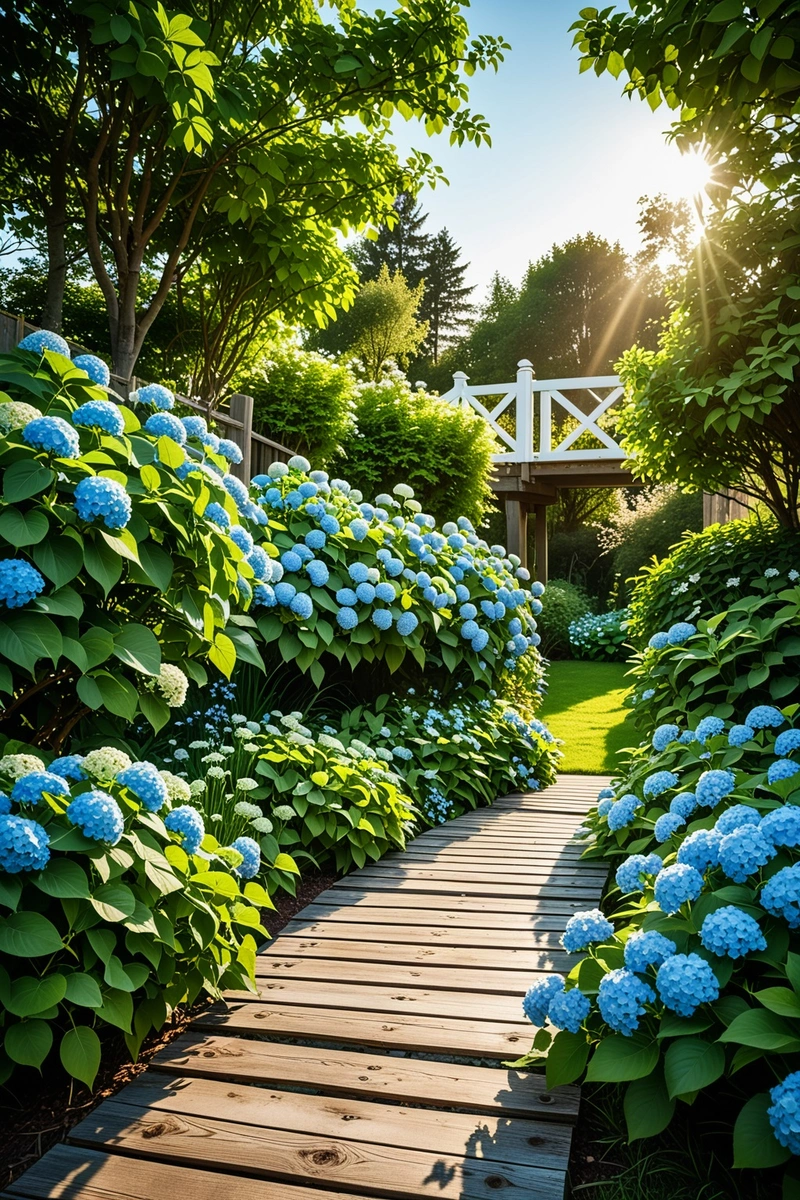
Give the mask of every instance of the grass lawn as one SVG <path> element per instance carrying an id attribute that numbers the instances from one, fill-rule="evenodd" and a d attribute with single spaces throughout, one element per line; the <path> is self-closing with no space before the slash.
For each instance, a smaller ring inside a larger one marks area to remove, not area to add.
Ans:
<path id="1" fill-rule="evenodd" d="M 576 661 L 555 661 L 550 664 L 548 675 L 549 690 L 539 714 L 555 736 L 564 741 L 560 770 L 567 773 L 588 774 L 612 774 L 616 768 L 615 752 L 625 747 L 637 745 L 640 739 L 628 717 L 629 711 L 621 702 L 631 683 L 624 677 L 628 668 L 625 664 Z"/>

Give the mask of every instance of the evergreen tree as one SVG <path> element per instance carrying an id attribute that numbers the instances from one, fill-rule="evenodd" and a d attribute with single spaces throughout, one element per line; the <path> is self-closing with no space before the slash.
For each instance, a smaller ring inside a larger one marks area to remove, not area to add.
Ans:
<path id="1" fill-rule="evenodd" d="M 426 346 L 433 364 L 438 363 L 442 349 L 463 332 L 466 320 L 475 309 L 469 300 L 475 286 L 467 286 L 463 279 L 470 264 L 460 262 L 461 250 L 445 227 L 431 239 L 424 272 L 425 289 L 420 310 L 421 319 L 427 320 L 429 328 Z"/>
<path id="2" fill-rule="evenodd" d="M 415 288 L 424 277 L 431 239 L 423 230 L 427 217 L 412 194 L 404 191 L 393 202 L 398 218 L 393 226 L 381 225 L 376 240 L 360 239 L 350 255 L 363 282 L 376 279 L 385 264 L 390 274 L 401 273 L 410 287 Z"/>

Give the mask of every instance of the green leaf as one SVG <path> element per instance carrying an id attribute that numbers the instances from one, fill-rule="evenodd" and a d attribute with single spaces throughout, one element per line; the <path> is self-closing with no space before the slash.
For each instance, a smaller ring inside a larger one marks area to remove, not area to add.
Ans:
<path id="1" fill-rule="evenodd" d="M 84 552 L 86 568 L 89 575 L 99 583 L 107 597 L 112 589 L 119 581 L 123 568 L 123 560 L 102 539 L 87 541 Z"/>
<path id="2" fill-rule="evenodd" d="M 49 523 L 45 514 L 37 508 L 26 512 L 21 512 L 15 509 L 6 509 L 0 516 L 0 536 L 15 547 L 21 547 L 38 544 L 46 537 L 49 529 Z"/>
<path id="3" fill-rule="evenodd" d="M 22 459 L 13 463 L 4 471 L 3 482 L 3 497 L 10 504 L 14 504 L 38 494 L 50 485 L 55 477 L 54 471 L 35 459 Z"/>
<path id="4" fill-rule="evenodd" d="M 36 663 L 43 658 L 49 658 L 54 664 L 61 655 L 63 647 L 62 637 L 57 625 L 48 617 L 43 614 L 31 612 L 8 613 L 0 625 L 0 652 L 11 662 L 28 670 L 32 670 Z"/>
<path id="5" fill-rule="evenodd" d="M 720 1035 L 719 1042 L 731 1042 L 760 1049 L 787 1052 L 800 1049 L 800 1026 L 794 1027 L 790 1025 L 782 1018 L 771 1012 L 761 1009 L 748 1011 L 734 1018 L 729 1027 Z"/>
<path id="6" fill-rule="evenodd" d="M 771 987 L 755 993 L 755 998 L 770 1011 L 782 1016 L 800 1018 L 800 996 L 791 989 L 779 987 Z"/>
<path id="7" fill-rule="evenodd" d="M 641 1033 L 626 1037 L 620 1034 L 614 1034 L 599 1043 L 589 1064 L 586 1076 L 587 1082 L 622 1082 L 638 1079 L 650 1074 L 657 1065 L 659 1058 L 659 1045 Z"/>
<path id="8" fill-rule="evenodd" d="M 82 867 L 74 859 L 64 858 L 53 858 L 44 870 L 31 876 L 31 881 L 40 891 L 52 897 L 61 898 L 84 899 L 89 897 L 89 885 L 87 876 Z"/>
<path id="9" fill-rule="evenodd" d="M 574 1034 L 562 1029 L 554 1038 L 547 1055 L 546 1070 L 547 1087 L 551 1088 L 572 1083 L 580 1077 L 586 1065 L 590 1047 L 585 1034 L 579 1033 Z"/>
<path id="10" fill-rule="evenodd" d="M 233 643 L 229 637 L 222 633 L 217 633 L 212 646 L 208 653 L 208 658 L 220 671 L 226 678 L 230 678 L 236 662 L 236 651 Z"/>
<path id="11" fill-rule="evenodd" d="M 744 0 L 721 0 L 712 9 L 705 19 L 711 23 L 727 23 L 741 17 L 744 10 Z"/>
<path id="12" fill-rule="evenodd" d="M 139 693 L 139 708 L 157 734 L 170 720 L 170 709 L 163 699 L 149 692 Z"/>
<path id="13" fill-rule="evenodd" d="M 174 569 L 173 561 L 169 554 L 151 541 L 144 541 L 139 544 L 139 555 L 141 567 L 141 571 L 131 571 L 132 576 L 144 576 L 162 593 L 166 592 L 170 585 Z"/>
<path id="14" fill-rule="evenodd" d="M 133 1016 L 133 1001 L 130 992 L 134 989 L 128 985 L 125 989 L 111 988 L 104 993 L 102 1007 L 98 1010 L 98 1014 L 103 1020 L 127 1033 L 131 1032 L 131 1024 Z"/>
<path id="15" fill-rule="evenodd" d="M 158 458 L 161 463 L 174 469 L 176 469 L 182 465 L 186 458 L 184 450 L 179 446 L 177 442 L 166 436 L 162 436 L 158 438 L 157 446 Z"/>
<path id="16" fill-rule="evenodd" d="M 138 694 L 132 684 L 124 677 L 106 672 L 101 672 L 91 677 L 99 690 L 103 704 L 110 712 L 129 721 L 133 721 L 138 705 Z M 84 676 L 79 682 L 79 694 L 81 684 L 90 677 Z"/>
<path id="17" fill-rule="evenodd" d="M 24 976 L 14 979 L 11 984 L 10 993 L 6 1003 L 7 1009 L 15 1015 L 22 1017 L 34 1016 L 60 1003 L 64 998 L 66 991 L 66 978 L 58 973 L 41 978 L 34 976 Z"/>
<path id="18" fill-rule="evenodd" d="M 53 1033 L 50 1025 L 46 1020 L 34 1019 L 15 1024 L 8 1028 L 5 1035 L 4 1046 L 5 1052 L 12 1061 L 21 1065 L 39 1068 L 49 1053 L 53 1042 Z"/>
<path id="19" fill-rule="evenodd" d="M 0 905 L 15 911 L 22 894 L 22 884 L 18 879 L 10 876 L 0 875 Z"/>
<path id="20" fill-rule="evenodd" d="M 66 984 L 65 999 L 76 1006 L 98 1008 L 102 1005 L 103 1000 L 99 985 L 94 977 L 88 974 L 80 972 L 75 972 L 67 977 Z"/>
<path id="21" fill-rule="evenodd" d="M 62 940 L 54 924 L 42 914 L 24 911 L 18 913 L 14 913 L 0 922 L 0 951 L 18 957 L 33 958 L 55 953 L 62 949 Z"/>
<path id="22" fill-rule="evenodd" d="M 734 1167 L 764 1169 L 779 1165 L 791 1157 L 790 1152 L 782 1147 L 775 1138 L 767 1113 L 772 1101 L 766 1092 L 752 1097 L 741 1110 L 734 1125 Z"/>
<path id="23" fill-rule="evenodd" d="M 629 1141 L 655 1136 L 663 1131 L 672 1119 L 675 1107 L 675 1100 L 669 1097 L 664 1077 L 663 1071 L 660 1067 L 648 1076 L 632 1081 L 626 1090 L 624 1101 L 624 1109 Z"/>
<path id="24" fill-rule="evenodd" d="M 136 907 L 136 900 L 132 891 L 124 884 L 117 882 L 111 882 L 98 888 L 90 898 L 90 903 L 97 913 L 106 921 L 112 923 L 121 921 L 133 915 Z"/>
<path id="25" fill-rule="evenodd" d="M 100 1064 L 101 1048 L 99 1037 L 94 1030 L 86 1026 L 79 1026 L 68 1031 L 61 1042 L 59 1051 L 62 1064 L 68 1073 L 82 1082 L 91 1090 Z"/>
<path id="26" fill-rule="evenodd" d="M 669 1046 L 665 1054 L 664 1071 L 669 1096 L 673 1098 L 686 1093 L 698 1091 L 712 1083 L 723 1074 L 725 1067 L 725 1050 L 720 1044 L 705 1041 L 701 1038 L 689 1037 L 680 1039 Z"/>
<path id="27" fill-rule="evenodd" d="M 152 630 L 140 624 L 128 623 L 123 626 L 114 638 L 114 655 L 124 663 L 142 674 L 153 676 L 158 676 L 161 666 L 161 650 L 158 640 Z"/>

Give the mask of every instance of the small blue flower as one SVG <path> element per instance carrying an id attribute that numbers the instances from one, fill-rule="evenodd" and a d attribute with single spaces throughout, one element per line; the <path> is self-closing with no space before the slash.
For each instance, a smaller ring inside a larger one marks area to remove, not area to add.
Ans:
<path id="1" fill-rule="evenodd" d="M 387 609 L 379 609 L 374 611 L 371 617 L 372 622 L 378 630 L 383 631 L 387 630 L 391 627 L 393 620 L 391 612 Z"/>
<path id="2" fill-rule="evenodd" d="M 674 797 L 670 803 L 670 813 L 674 813 L 685 819 L 689 817 L 694 811 L 697 805 L 696 797 L 693 792 L 686 792 Z"/>
<path id="3" fill-rule="evenodd" d="M 11 875 L 24 871 L 38 871 L 45 868 L 50 858 L 49 838 L 45 829 L 36 821 L 5 813 L 0 816 L 0 868 Z"/>
<path id="4" fill-rule="evenodd" d="M 361 518 L 356 518 L 350 522 L 348 527 L 356 541 L 361 542 L 365 540 L 369 532 L 369 522 Z"/>
<path id="5" fill-rule="evenodd" d="M 218 502 L 212 502 L 206 506 L 203 516 L 207 519 L 225 530 L 231 525 L 230 517 L 224 508 Z"/>
<path id="6" fill-rule="evenodd" d="M 138 403 L 149 405 L 163 411 L 169 411 L 174 407 L 175 401 L 174 394 L 167 388 L 159 384 L 149 384 L 138 389 L 138 392 L 134 394 Z"/>
<path id="7" fill-rule="evenodd" d="M 786 758 L 782 758 L 776 760 L 769 766 L 767 776 L 769 784 L 773 784 L 777 782 L 791 778 L 800 772 L 800 764 Z"/>
<path id="8" fill-rule="evenodd" d="M 246 555 L 250 554 L 254 548 L 254 542 L 251 534 L 240 524 L 233 524 L 229 530 L 229 536 L 236 546 Z"/>
<path id="9" fill-rule="evenodd" d="M 302 569 L 303 563 L 299 554 L 293 550 L 288 550 L 280 555 L 280 561 L 285 571 L 296 573 Z"/>
<path id="10" fill-rule="evenodd" d="M 631 824 L 635 817 L 636 809 L 642 806 L 642 801 L 632 793 L 624 795 L 612 805 L 607 818 L 609 829 L 614 832 Z"/>
<path id="11" fill-rule="evenodd" d="M 786 719 L 777 707 L 766 705 L 759 705 L 752 709 L 745 719 L 746 725 L 753 729 L 776 728 L 785 723 Z"/>
<path id="12" fill-rule="evenodd" d="M 369 568 L 364 563 L 356 561 L 351 564 L 348 569 L 348 573 L 352 581 L 357 584 L 368 581 Z"/>
<path id="13" fill-rule="evenodd" d="M 229 439 L 223 438 L 219 440 L 218 452 L 229 461 L 235 464 L 241 463 L 243 459 L 242 451 L 236 443 Z"/>
<path id="14" fill-rule="evenodd" d="M 396 627 L 398 633 L 403 637 L 410 636 L 416 629 L 419 623 L 417 616 L 413 612 L 407 611 L 402 614 L 398 619 Z"/>
<path id="15" fill-rule="evenodd" d="M 89 401 L 78 407 L 72 415 L 72 420 L 75 427 L 98 429 L 111 435 L 118 436 L 123 435 L 125 426 L 122 414 L 118 406 L 109 401 L 99 400 Z"/>
<path id="16" fill-rule="evenodd" d="M 762 818 L 759 827 L 761 833 L 770 843 L 776 846 L 797 847 L 800 843 L 800 807 L 793 805 L 786 805 L 781 808 L 771 811 Z"/>
<path id="17" fill-rule="evenodd" d="M 18 344 L 18 348 L 41 354 L 46 349 L 70 358 L 70 351 L 68 343 L 58 334 L 49 330 L 38 330 L 25 336 Z"/>
<path id="18" fill-rule="evenodd" d="M 644 783 L 643 789 L 645 797 L 655 798 L 662 794 L 666 791 L 677 787 L 679 780 L 677 775 L 671 771 L 661 770 L 647 777 Z"/>
<path id="19" fill-rule="evenodd" d="M 736 960 L 750 953 L 767 949 L 766 940 L 756 920 L 733 904 L 718 909 L 705 918 L 700 929 L 700 940 L 705 949 L 720 957 L 726 956 Z"/>
<path id="20" fill-rule="evenodd" d="M 669 643 L 668 633 L 661 631 L 653 635 L 648 642 L 648 646 L 653 649 L 658 650 L 664 649 Z"/>
<path id="21" fill-rule="evenodd" d="M 275 586 L 274 590 L 276 599 L 279 605 L 285 607 L 289 607 L 296 594 L 297 590 L 293 584 L 282 581 Z"/>
<path id="22" fill-rule="evenodd" d="M 676 953 L 677 946 L 672 940 L 653 930 L 638 930 L 626 941 L 624 955 L 625 966 L 630 970 L 637 973 L 645 973 L 649 966 L 660 967 L 667 958 Z"/>
<path id="23" fill-rule="evenodd" d="M 715 1001 L 719 996 L 719 984 L 709 963 L 695 953 L 673 955 L 666 960 L 659 969 L 656 978 L 656 986 L 664 1006 L 682 1017 L 691 1017 L 701 1004 Z"/>
<path id="24" fill-rule="evenodd" d="M 800 1072 L 792 1072 L 783 1081 L 770 1090 L 770 1096 L 772 1103 L 767 1112 L 776 1140 L 794 1155 L 800 1155 Z"/>
<path id="25" fill-rule="evenodd" d="M 322 517 L 320 521 L 320 528 L 328 535 L 334 535 L 340 531 L 340 524 L 335 516 L 329 514 Z"/>
<path id="26" fill-rule="evenodd" d="M 699 722 L 695 731 L 697 740 L 703 744 L 711 737 L 719 736 L 724 731 L 725 723 L 721 718 L 714 716 L 707 716 Z"/>
<path id="27" fill-rule="evenodd" d="M 376 599 L 386 603 L 393 603 L 396 599 L 396 592 L 394 586 L 387 582 L 381 582 L 376 585 L 375 592 Z"/>
<path id="28" fill-rule="evenodd" d="M 132 510 L 131 500 L 124 488 L 114 480 L 98 476 L 90 476 L 81 480 L 76 487 L 74 497 L 74 506 L 81 520 L 89 522 L 101 517 L 107 529 L 115 531 L 125 527 L 131 518 Z"/>
<path id="29" fill-rule="evenodd" d="M 776 755 L 785 756 L 800 748 L 800 729 L 793 728 L 785 731 L 778 735 L 773 748 Z"/>
<path id="30" fill-rule="evenodd" d="M 0 601 L 10 608 L 21 608 L 37 597 L 45 589 L 45 580 L 39 571 L 23 560 L 15 559 L 2 559 L 0 563 Z"/>
<path id="31" fill-rule="evenodd" d="M 615 798 L 615 790 L 611 787 L 603 787 L 598 793 L 597 797 L 598 801 Z"/>
<path id="32" fill-rule="evenodd" d="M 665 750 L 670 744 L 678 739 L 680 732 L 679 727 L 674 724 L 665 724 L 658 727 L 655 731 L 652 737 L 652 746 L 656 751 L 661 752 Z"/>
<path id="33" fill-rule="evenodd" d="M 74 366 L 84 371 L 95 384 L 104 387 L 108 387 L 110 383 L 110 372 L 106 363 L 96 355 L 90 354 L 77 355 L 72 361 Z"/>
<path id="34" fill-rule="evenodd" d="M 142 805 L 147 811 L 156 812 L 160 810 L 168 799 L 168 791 L 166 783 L 156 767 L 150 762 L 137 762 L 117 773 L 116 781 L 129 790 L 141 801 Z"/>
<path id="35" fill-rule="evenodd" d="M 755 730 L 747 725 L 738 724 L 731 727 L 728 734 L 728 742 L 731 747 L 741 747 L 755 737 Z"/>
<path id="36" fill-rule="evenodd" d="M 337 623 L 342 630 L 351 630 L 357 626 L 358 622 L 358 615 L 352 607 L 342 607 L 337 611 L 336 616 Z"/>
<path id="37" fill-rule="evenodd" d="M 304 620 L 309 619 L 312 615 L 314 608 L 311 598 L 307 593 L 297 593 L 291 601 L 290 606 L 291 611 Z"/>
<path id="38" fill-rule="evenodd" d="M 253 604 L 268 607 L 275 607 L 277 602 L 273 588 L 268 584 L 260 584 L 254 590 Z"/>
<path id="39" fill-rule="evenodd" d="M 313 559 L 306 563 L 305 570 L 313 587 L 324 587 L 327 583 L 329 579 L 329 571 L 327 565 L 319 559 Z"/>
<path id="40" fill-rule="evenodd" d="M 479 629 L 478 633 L 472 638 L 471 645 L 472 649 L 477 653 L 482 652 L 488 644 L 489 640 L 489 635 L 487 631 L 483 629 Z"/>
<path id="41" fill-rule="evenodd" d="M 189 805 L 182 805 L 172 810 L 166 817 L 164 821 L 165 826 L 169 831 L 181 835 L 183 839 L 183 847 L 187 854 L 194 855 L 199 849 L 205 835 L 203 818 L 198 810 Z"/>
<path id="42" fill-rule="evenodd" d="M 180 418 L 187 436 L 198 440 L 202 442 L 207 435 L 208 431 L 205 419 L 199 416 L 189 416 Z"/>
<path id="43" fill-rule="evenodd" d="M 186 429 L 180 420 L 168 412 L 160 412 L 150 415 L 144 425 L 145 431 L 156 437 L 166 437 L 182 446 L 186 443 L 187 437 Z"/>
<path id="44" fill-rule="evenodd" d="M 638 1027 L 640 1017 L 645 1014 L 645 1004 L 655 1002 L 656 996 L 652 988 L 636 974 L 624 968 L 618 968 L 605 975 L 599 985 L 597 1000 L 602 1018 L 610 1028 L 627 1036 L 632 1036 Z"/>
<path id="45" fill-rule="evenodd" d="M 45 793 L 54 796 L 64 796 L 70 794 L 69 785 L 62 776 L 48 771 L 34 771 L 20 778 L 14 783 L 11 793 L 11 799 L 20 804 L 34 804 L 39 802 Z"/>
<path id="46" fill-rule="evenodd" d="M 743 883 L 774 857 L 776 852 L 775 848 L 763 835 L 758 828 L 752 825 L 745 825 L 722 837 L 719 846 L 719 864 L 725 874 L 736 883 Z"/>
<path id="47" fill-rule="evenodd" d="M 569 919 L 564 932 L 560 940 L 561 944 L 568 953 L 574 953 L 584 949 L 596 942 L 601 942 L 614 935 L 614 926 L 602 913 L 599 909 L 594 909 L 576 913 Z"/>
<path id="48" fill-rule="evenodd" d="M 699 898 L 703 886 L 703 878 L 699 871 L 687 864 L 678 862 L 662 870 L 656 878 L 654 889 L 655 900 L 664 913 L 671 915 L 678 911 L 683 903 Z"/>
<path id="49" fill-rule="evenodd" d="M 616 869 L 615 880 L 623 894 L 628 894 L 642 890 L 644 877 L 657 875 L 663 869 L 663 861 L 657 854 L 653 853 L 649 855 L 635 854 L 630 856 Z"/>
<path id="50" fill-rule="evenodd" d="M 667 841 L 675 832 L 685 824 L 685 819 L 677 813 L 670 811 L 661 815 L 655 823 L 654 830 L 655 839 L 660 843 Z"/>
<path id="51" fill-rule="evenodd" d="M 763 887 L 760 896 L 760 903 L 770 914 L 783 918 L 791 929 L 800 928 L 800 863 L 779 870 Z"/>
<path id="52" fill-rule="evenodd" d="M 254 878 L 259 872 L 261 864 L 261 852 L 260 848 L 255 840 L 246 836 L 240 836 L 231 844 L 231 848 L 239 852 L 243 858 L 243 862 L 237 867 L 233 868 L 233 873 L 238 877 L 246 880 Z"/>
<path id="53" fill-rule="evenodd" d="M 684 839 L 677 852 L 677 863 L 692 867 L 699 872 L 704 871 L 710 867 L 719 865 L 719 855 L 720 835 L 713 830 L 707 830 L 701 829 L 694 832 Z"/>
<path id="54" fill-rule="evenodd" d="M 698 805 L 714 808 L 723 799 L 732 793 L 735 787 L 735 776 L 731 771 L 717 769 L 704 772 L 700 777 L 696 786 L 696 794 Z"/>
<path id="55" fill-rule="evenodd" d="M 239 508 L 243 508 L 249 501 L 249 493 L 247 488 L 241 481 L 231 474 L 226 474 L 222 476 L 222 483 L 228 493 Z"/>
<path id="56" fill-rule="evenodd" d="M 674 646 L 678 646 L 682 645 L 692 636 L 697 632 L 696 627 L 692 624 L 688 622 L 677 622 L 671 626 L 667 633 L 667 637 L 669 645 Z"/>
<path id="57" fill-rule="evenodd" d="M 325 546 L 327 539 L 325 532 L 320 529 L 315 529 L 308 532 L 305 536 L 304 541 L 307 547 L 313 551 L 317 551 Z"/>
<path id="58" fill-rule="evenodd" d="M 66 459 L 77 459 L 80 454 L 80 441 L 76 431 L 64 418 L 43 415 L 28 422 L 22 432 L 23 440 L 33 447 Z"/>
<path id="59" fill-rule="evenodd" d="M 548 1013 L 549 1020 L 556 1028 L 565 1029 L 574 1034 L 578 1033 L 582 1025 L 587 1018 L 591 1010 L 591 999 L 583 993 L 577 987 L 567 991 L 556 992 L 551 1000 Z"/>
<path id="60" fill-rule="evenodd" d="M 367 604 L 371 604 L 375 598 L 375 587 L 369 582 L 358 583 L 356 590 L 357 599 L 361 602 Z"/>
<path id="61" fill-rule="evenodd" d="M 599 817 L 607 816 L 615 802 L 610 796 L 598 801 L 597 808 L 597 812 Z"/>
<path id="62" fill-rule="evenodd" d="M 60 776 L 62 779 L 80 781 L 87 778 L 86 773 L 82 770 L 83 756 L 79 754 L 74 754 L 54 759 L 47 768 L 50 773 Z"/>
<path id="63" fill-rule="evenodd" d="M 536 1026 L 542 1027 L 547 1019 L 549 1008 L 555 996 L 564 991 L 564 980 L 561 975 L 551 974 L 539 978 L 527 991 L 522 1002 L 523 1014 Z"/>
<path id="64" fill-rule="evenodd" d="M 98 790 L 93 790 L 81 794 L 71 801 L 66 811 L 67 819 L 74 825 L 78 826 L 87 838 L 115 845 L 120 841 L 124 828 L 123 815 L 115 799 L 106 793 Z"/>
<path id="65" fill-rule="evenodd" d="M 358 602 L 358 598 L 355 591 L 350 588 L 342 588 L 337 591 L 335 597 L 338 604 L 344 607 L 354 607 Z"/>

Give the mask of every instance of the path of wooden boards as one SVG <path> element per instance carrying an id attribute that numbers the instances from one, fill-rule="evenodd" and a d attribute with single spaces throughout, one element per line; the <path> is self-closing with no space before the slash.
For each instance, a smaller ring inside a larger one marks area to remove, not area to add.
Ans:
<path id="1" fill-rule="evenodd" d="M 145 1073 L 101 1105 L 7 1191 L 6 1196 L 34 1200 L 340 1200 L 350 1198 L 476 1200 L 508 1192 L 534 1200 L 562 1200 L 579 1092 L 574 1086 L 547 1091 L 543 1076 L 502 1067 L 528 1050 L 534 1030 L 522 1017 L 520 999 L 538 973 L 567 969 L 572 961 L 559 946 L 559 935 L 572 912 L 598 904 L 605 870 L 579 862 L 580 846 L 571 836 L 606 778 L 563 776 L 548 791 L 508 797 L 417 838 L 405 852 L 353 873 L 317 897 L 258 957 L 259 997 L 234 994 L 223 1011 L 208 1013 L 158 1055 Z"/>

